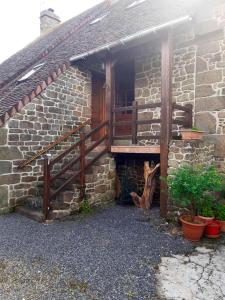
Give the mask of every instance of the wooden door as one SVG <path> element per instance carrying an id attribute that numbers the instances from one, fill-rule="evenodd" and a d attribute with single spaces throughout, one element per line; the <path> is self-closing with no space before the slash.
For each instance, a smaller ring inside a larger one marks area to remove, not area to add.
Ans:
<path id="1" fill-rule="evenodd" d="M 96 128 L 101 123 L 106 120 L 106 113 L 105 92 L 105 79 L 104 75 L 97 74 L 93 74 L 92 79 L 92 129 Z M 100 131 L 93 135 L 93 140 L 95 141 L 102 137 L 105 133 L 105 128 L 104 128 L 100 130 Z"/>

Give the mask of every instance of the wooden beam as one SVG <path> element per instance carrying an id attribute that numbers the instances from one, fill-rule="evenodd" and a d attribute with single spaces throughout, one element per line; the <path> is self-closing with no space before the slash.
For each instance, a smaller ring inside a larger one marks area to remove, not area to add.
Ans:
<path id="1" fill-rule="evenodd" d="M 130 153 L 151 154 L 159 154 L 160 152 L 160 147 L 158 146 L 112 146 L 111 148 L 111 152 L 114 153 Z"/>
<path id="2" fill-rule="evenodd" d="M 172 33 L 170 30 L 165 36 L 162 41 L 161 48 L 161 121 L 161 127 L 160 150 L 160 157 L 161 177 L 165 179 L 167 176 L 168 164 L 169 144 L 171 139 L 172 131 L 172 94 L 171 90 L 172 84 L 172 54 L 173 50 L 172 43 Z M 160 180 L 160 213 L 161 217 L 166 217 L 167 213 L 168 192 L 168 188 L 167 184 L 165 180 Z"/>
<path id="3" fill-rule="evenodd" d="M 112 125 L 113 121 L 112 110 L 114 106 L 115 86 L 115 70 L 111 55 L 109 53 L 106 58 L 106 109 L 106 120 L 110 121 L 109 122 L 109 128 L 108 132 L 109 140 L 109 144 L 108 146 L 110 147 L 112 143 L 113 129 Z"/>

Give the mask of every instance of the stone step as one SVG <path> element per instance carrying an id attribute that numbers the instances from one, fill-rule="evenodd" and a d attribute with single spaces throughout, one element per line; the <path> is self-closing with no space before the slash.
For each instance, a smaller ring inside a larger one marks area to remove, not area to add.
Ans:
<path id="1" fill-rule="evenodd" d="M 26 206 L 17 206 L 15 209 L 16 212 L 29 218 L 38 222 L 44 222 L 45 220 L 44 215 L 42 211 L 38 209 L 34 209 Z"/>

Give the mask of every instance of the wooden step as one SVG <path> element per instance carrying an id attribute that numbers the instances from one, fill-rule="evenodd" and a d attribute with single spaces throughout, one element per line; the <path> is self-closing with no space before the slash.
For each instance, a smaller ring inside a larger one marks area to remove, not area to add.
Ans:
<path id="1" fill-rule="evenodd" d="M 43 212 L 42 211 L 37 209 L 33 209 L 29 207 L 25 206 L 17 206 L 15 209 L 16 212 L 29 218 L 34 220 L 38 222 L 43 222 L 45 221 Z"/>
<path id="2" fill-rule="evenodd" d="M 114 153 L 129 153 L 151 154 L 160 154 L 160 146 L 143 146 L 133 145 L 131 146 L 111 146 L 111 152 Z"/>

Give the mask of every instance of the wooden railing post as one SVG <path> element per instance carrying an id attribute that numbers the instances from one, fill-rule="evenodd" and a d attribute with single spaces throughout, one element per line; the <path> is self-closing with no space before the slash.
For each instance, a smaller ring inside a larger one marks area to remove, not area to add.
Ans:
<path id="1" fill-rule="evenodd" d="M 50 199 L 49 201 L 50 195 L 50 167 L 48 158 L 47 155 L 44 159 L 44 196 L 43 211 L 45 219 L 46 220 L 48 219 L 49 209 Z"/>
<path id="2" fill-rule="evenodd" d="M 162 41 L 161 50 L 161 123 L 160 146 L 160 174 L 162 178 L 160 182 L 160 213 L 161 217 L 166 217 L 167 213 L 168 191 L 168 186 L 166 181 L 167 175 L 168 166 L 169 144 L 171 139 L 172 133 L 172 70 L 173 52 L 172 33 L 170 30 L 166 35 Z"/>
<path id="3" fill-rule="evenodd" d="M 109 122 L 109 132 L 108 130 L 109 136 L 109 144 L 111 148 L 113 137 L 113 123 L 112 125 L 113 119 L 112 110 L 114 106 L 115 101 L 114 96 L 115 98 L 115 71 L 114 64 L 112 60 L 111 54 L 109 53 L 106 58 L 106 104 L 106 120 L 110 121 Z"/>
<path id="4" fill-rule="evenodd" d="M 84 198 L 85 194 L 85 135 L 84 133 L 80 133 L 80 200 L 81 202 Z"/>
<path id="5" fill-rule="evenodd" d="M 192 104 L 186 104 L 185 106 L 191 110 L 189 112 L 185 112 L 185 119 L 186 119 L 185 121 L 187 128 L 192 128 L 193 126 L 193 108 Z"/>
<path id="6" fill-rule="evenodd" d="M 137 125 L 138 113 L 137 102 L 135 101 L 132 102 L 132 108 L 133 106 L 132 111 L 132 144 L 137 144 Z"/>

